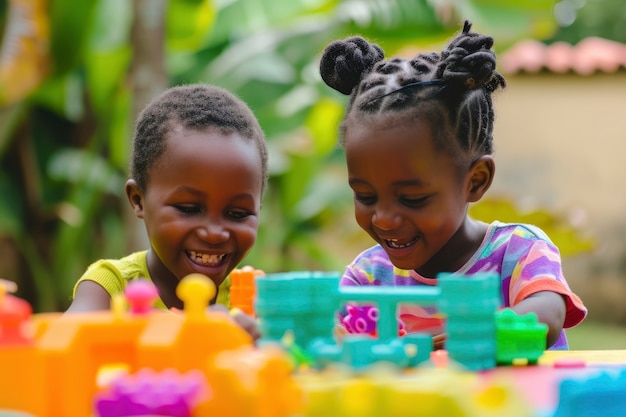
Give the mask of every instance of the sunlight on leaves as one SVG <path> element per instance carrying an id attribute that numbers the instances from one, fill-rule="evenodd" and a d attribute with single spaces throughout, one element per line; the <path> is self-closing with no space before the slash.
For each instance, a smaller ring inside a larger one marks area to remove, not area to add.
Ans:
<path id="1" fill-rule="evenodd" d="M 306 121 L 306 126 L 312 134 L 317 155 L 325 155 L 329 153 L 337 147 L 338 133 L 338 128 L 344 113 L 344 106 L 336 101 L 328 99 L 321 100 L 312 108 Z"/>

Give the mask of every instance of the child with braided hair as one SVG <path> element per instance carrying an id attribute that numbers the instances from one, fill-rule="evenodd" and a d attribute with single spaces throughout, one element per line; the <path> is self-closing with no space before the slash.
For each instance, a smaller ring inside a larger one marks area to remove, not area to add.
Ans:
<path id="1" fill-rule="evenodd" d="M 326 47 L 320 62 L 320 73 L 325 83 L 333 89 L 350 96 L 344 119 L 340 127 L 340 137 L 346 156 L 349 184 L 353 191 L 355 216 L 358 223 L 377 244 L 359 254 L 344 272 L 340 285 L 381 285 L 385 286 L 436 285 L 438 276 L 443 273 L 469 275 L 481 272 L 495 272 L 500 275 L 503 307 L 510 307 L 519 314 L 534 312 L 548 328 L 546 349 L 569 349 L 564 330 L 583 321 L 587 311 L 579 297 L 571 291 L 563 275 L 559 251 L 542 230 L 533 225 L 495 222 L 487 224 L 468 217 L 468 204 L 481 200 L 494 179 L 493 137 L 494 117 L 492 93 L 505 85 L 505 78 L 495 70 L 496 60 L 491 37 L 472 32 L 470 23 L 466 21 L 463 30 L 439 53 L 422 53 L 410 59 L 393 58 L 386 60 L 382 49 L 358 36 L 333 42 Z M 407 332 L 426 331 L 433 335 L 436 349 L 444 346 L 444 319 L 436 310 L 400 305 L 399 318 Z"/>

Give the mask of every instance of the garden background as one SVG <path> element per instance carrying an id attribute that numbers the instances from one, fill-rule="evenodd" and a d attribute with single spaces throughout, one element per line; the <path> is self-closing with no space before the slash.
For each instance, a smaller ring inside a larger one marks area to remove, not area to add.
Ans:
<path id="1" fill-rule="evenodd" d="M 573 45 L 591 36 L 626 43 L 626 2 L 622 0 L 213 0 L 0 0 L 0 276 L 19 283 L 18 294 L 31 302 L 37 312 L 65 310 L 74 283 L 90 262 L 103 257 L 117 258 L 147 245 L 142 223 L 131 212 L 123 192 L 135 114 L 153 97 L 171 85 L 203 81 L 232 90 L 252 107 L 267 135 L 270 151 L 270 185 L 264 200 L 258 243 L 244 262 L 269 272 L 296 270 L 340 270 L 371 241 L 352 219 L 352 198 L 345 176 L 342 150 L 337 147 L 337 129 L 347 99 L 322 84 L 317 69 L 319 57 L 326 43 L 357 33 L 380 44 L 390 57 L 441 48 L 468 18 L 476 31 L 492 34 L 500 57 L 520 41 L 532 39 L 547 45 L 562 42 Z M 626 208 L 623 193 L 626 169 L 615 157 L 624 154 L 625 131 L 616 124 L 626 96 L 615 93 L 626 87 L 626 56 L 614 74 L 546 74 L 545 70 L 531 77 L 521 73 L 510 74 L 508 87 L 496 101 L 496 181 L 489 197 L 472 208 L 473 215 L 484 220 L 525 221 L 541 225 L 563 251 L 565 275 L 590 308 L 589 320 L 569 332 L 573 348 L 624 348 L 626 340 L 622 326 L 626 319 L 626 238 Z M 566 106 L 578 101 L 608 116 L 605 121 L 573 114 Z M 568 171 L 579 173 L 609 172 L 586 185 Z M 603 80 L 604 88 L 579 88 L 591 80 Z M 581 125 L 591 130 L 580 139 Z M 559 102 L 565 91 L 576 93 Z M 543 115 L 545 126 L 534 121 Z M 553 89 L 567 79 L 566 87 Z"/>

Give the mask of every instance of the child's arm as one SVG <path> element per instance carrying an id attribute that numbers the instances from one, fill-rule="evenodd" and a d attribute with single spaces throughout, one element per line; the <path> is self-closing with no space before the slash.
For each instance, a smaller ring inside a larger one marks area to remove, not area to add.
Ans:
<path id="1" fill-rule="evenodd" d="M 552 346 L 557 340 L 563 328 L 566 314 L 566 303 L 563 295 L 550 291 L 540 291 L 529 296 L 511 308 L 518 314 L 522 315 L 531 312 L 537 313 L 538 321 L 548 325 L 547 347 Z"/>
<path id="2" fill-rule="evenodd" d="M 99 284 L 93 281 L 85 280 L 78 284 L 74 298 L 70 306 L 65 312 L 71 313 L 91 311 L 106 310 L 110 309 L 111 298 L 107 291 Z"/>

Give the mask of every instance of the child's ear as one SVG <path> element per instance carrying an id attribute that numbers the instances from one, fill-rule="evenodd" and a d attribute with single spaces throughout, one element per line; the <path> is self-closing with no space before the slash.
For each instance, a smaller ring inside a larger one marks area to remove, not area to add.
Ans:
<path id="1" fill-rule="evenodd" d="M 143 194 L 139 188 L 135 180 L 129 179 L 126 183 L 125 188 L 126 194 L 132 208 L 135 214 L 139 218 L 143 218 Z"/>
<path id="2" fill-rule="evenodd" d="M 479 201 L 492 184 L 495 172 L 495 163 L 493 159 L 490 155 L 483 155 L 474 162 L 470 168 L 469 175 L 470 175 L 469 182 L 469 187 L 468 202 L 475 202 Z"/>

